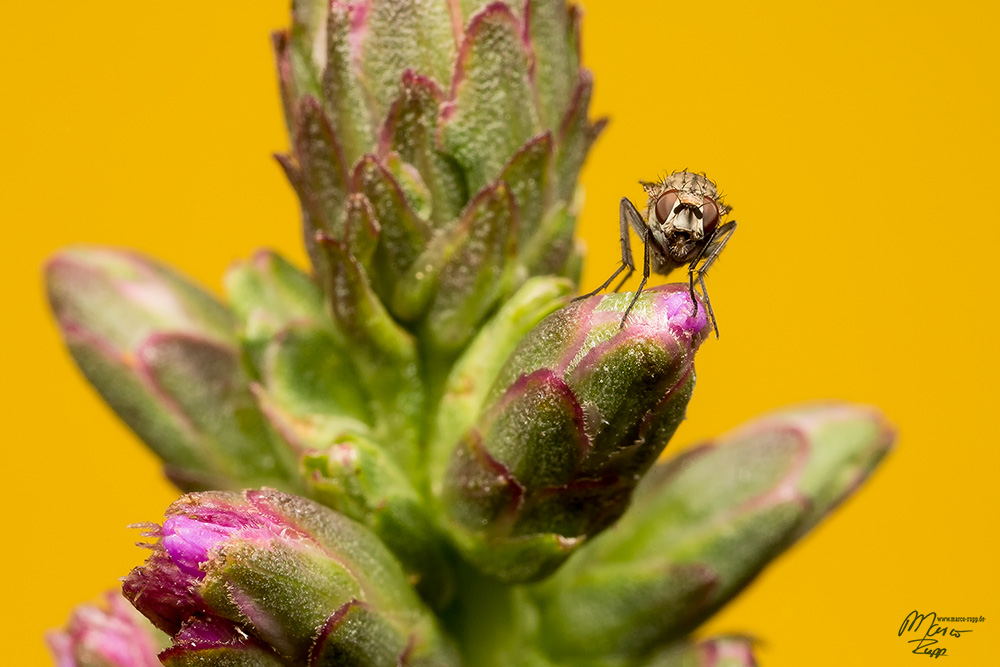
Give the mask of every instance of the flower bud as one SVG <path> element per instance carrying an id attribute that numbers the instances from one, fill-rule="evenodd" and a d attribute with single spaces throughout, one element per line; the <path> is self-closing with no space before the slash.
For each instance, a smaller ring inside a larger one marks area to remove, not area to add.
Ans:
<path id="1" fill-rule="evenodd" d="M 77 248 L 59 252 L 45 268 L 49 301 L 70 351 L 82 372 L 119 416 L 165 463 L 166 475 L 182 489 L 231 488 L 255 484 L 292 485 L 294 464 L 258 409 L 250 390 L 235 332 L 235 322 L 229 311 L 209 294 L 165 266 L 131 252 L 97 248 Z"/>
<path id="2" fill-rule="evenodd" d="M 305 664 L 335 664 L 333 655 L 354 656 L 358 665 L 381 665 L 389 655 L 393 660 L 435 660 L 444 665 L 453 663 L 452 651 L 438 632 L 436 623 L 407 582 L 398 562 L 366 527 L 312 501 L 267 489 L 238 493 L 210 492 L 186 495 L 169 507 L 162 527 L 147 534 L 159 537 L 148 560 L 123 580 L 124 595 L 157 626 L 172 636 L 175 645 L 166 653 L 177 656 L 204 647 L 188 628 L 210 621 L 209 632 L 221 636 L 217 650 L 226 653 L 225 632 L 252 640 L 237 649 L 278 656 L 281 660 Z"/>
<path id="3" fill-rule="evenodd" d="M 160 664 L 156 656 L 163 639 L 162 635 L 130 607 L 117 591 L 110 591 L 104 596 L 105 606 L 86 604 L 79 605 L 74 611 L 65 630 L 48 633 L 47 641 L 59 667 L 158 667 Z"/>
<path id="4" fill-rule="evenodd" d="M 588 538 L 612 524 L 625 510 L 637 481 L 654 462 L 681 421 L 694 384 L 693 355 L 706 334 L 705 308 L 695 313 L 686 285 L 667 285 L 642 292 L 623 329 L 620 322 L 633 294 L 605 295 L 577 302 L 545 318 L 520 345 L 502 370 L 475 425 L 465 433 L 454 450 L 440 490 L 447 524 L 461 553 L 484 573 L 507 582 L 535 580 L 550 573 Z"/>

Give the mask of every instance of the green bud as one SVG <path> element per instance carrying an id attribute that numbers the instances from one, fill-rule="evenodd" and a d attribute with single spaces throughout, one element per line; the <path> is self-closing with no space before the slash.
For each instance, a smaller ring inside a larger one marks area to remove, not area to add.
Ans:
<path id="1" fill-rule="evenodd" d="M 45 268 L 49 300 L 71 354 L 86 377 L 119 416 L 164 461 L 166 475 L 182 489 L 233 488 L 261 484 L 292 486 L 294 462 L 259 410 L 252 395 L 235 334 L 236 323 L 227 309 L 203 290 L 165 266 L 132 252 L 98 248 L 75 248 L 59 252 Z"/>
<path id="2" fill-rule="evenodd" d="M 683 418 L 694 383 L 693 356 L 704 336 L 706 323 L 704 307 L 696 314 L 685 285 L 668 285 L 642 292 L 627 326 L 621 329 L 621 318 L 633 295 L 627 294 L 600 296 L 577 302 L 549 316 L 526 337 L 501 372 L 475 425 L 464 434 L 454 449 L 440 492 L 447 526 L 462 554 L 485 574 L 509 582 L 533 580 L 548 575 L 582 543 L 614 522 L 626 509 L 635 484 L 655 460 Z"/>

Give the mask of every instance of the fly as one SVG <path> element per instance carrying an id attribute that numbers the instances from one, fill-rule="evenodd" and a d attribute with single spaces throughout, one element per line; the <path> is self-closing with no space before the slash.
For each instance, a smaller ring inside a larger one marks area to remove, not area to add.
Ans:
<path id="1" fill-rule="evenodd" d="M 625 326 L 626 319 L 646 284 L 651 271 L 666 276 L 676 268 L 687 265 L 690 295 L 697 315 L 698 302 L 695 296 L 695 283 L 699 285 L 717 339 L 719 332 L 705 283 L 705 275 L 722 251 L 738 225 L 734 220 L 720 225 L 720 219 L 732 209 L 722 202 L 715 183 L 702 174 L 680 171 L 671 174 L 659 182 L 641 182 L 648 198 L 645 217 L 626 196 L 620 201 L 620 223 L 621 265 L 599 288 L 577 299 L 589 297 L 606 289 L 617 276 L 627 269 L 626 274 L 613 290 L 618 291 L 635 270 L 628 231 L 630 225 L 644 244 L 643 278 L 621 321 L 621 327 Z"/>

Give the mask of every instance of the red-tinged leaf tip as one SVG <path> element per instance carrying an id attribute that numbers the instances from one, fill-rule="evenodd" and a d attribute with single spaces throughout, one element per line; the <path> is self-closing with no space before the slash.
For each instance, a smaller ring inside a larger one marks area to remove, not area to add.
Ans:
<path id="1" fill-rule="evenodd" d="M 592 72 L 586 69 L 581 69 L 579 73 L 579 81 L 575 89 L 566 113 L 561 121 L 558 133 L 559 144 L 564 142 L 569 134 L 580 121 L 581 114 L 586 114 L 592 94 L 594 81 Z"/>
<path id="2" fill-rule="evenodd" d="M 447 0 L 449 12 L 456 47 L 461 44 L 463 31 L 463 18 L 460 4 L 460 0 Z"/>
<path id="3" fill-rule="evenodd" d="M 457 90 L 466 77 L 466 66 L 472 50 L 479 37 L 479 32 L 485 28 L 488 23 L 497 22 L 509 22 L 514 33 L 523 35 L 518 18 L 513 13 L 507 4 L 498 1 L 488 5 L 472 16 L 460 45 L 449 93 L 449 100 L 454 101 L 457 96 Z M 530 58 L 530 49 L 525 54 Z"/>
<path id="4" fill-rule="evenodd" d="M 439 107 L 444 99 L 444 92 L 436 81 L 426 76 L 417 73 L 412 69 L 406 69 L 402 75 L 399 95 L 390 107 L 379 132 L 377 156 L 384 159 L 393 148 L 393 141 L 398 126 L 400 114 L 421 95 L 425 95 L 436 102 Z"/>
<path id="5" fill-rule="evenodd" d="M 331 15 L 335 12 L 346 16 L 349 22 L 348 41 L 352 65 L 355 71 L 360 71 L 361 60 L 363 56 L 362 52 L 363 46 L 368 30 L 369 0 L 356 0 L 345 2 L 334 0 L 331 4 L 330 9 Z"/>

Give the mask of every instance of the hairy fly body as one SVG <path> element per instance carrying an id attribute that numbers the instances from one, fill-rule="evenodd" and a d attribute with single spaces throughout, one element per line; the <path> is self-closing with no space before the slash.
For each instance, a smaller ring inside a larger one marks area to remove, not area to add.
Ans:
<path id="1" fill-rule="evenodd" d="M 659 182 L 641 182 L 648 198 L 645 217 L 626 196 L 620 201 L 620 221 L 621 265 L 599 288 L 578 298 L 589 297 L 605 289 L 625 270 L 625 275 L 613 290 L 618 291 L 635 270 L 628 233 L 629 225 L 641 239 L 644 246 L 643 277 L 622 319 L 622 326 L 648 280 L 651 271 L 664 276 L 681 266 L 688 266 L 689 289 L 696 313 L 698 304 L 695 294 L 695 283 L 699 285 L 717 338 L 718 329 L 704 280 L 706 274 L 736 229 L 736 220 L 720 224 L 720 219 L 732 210 L 719 197 L 716 184 L 703 175 L 680 170 L 669 175 Z"/>

